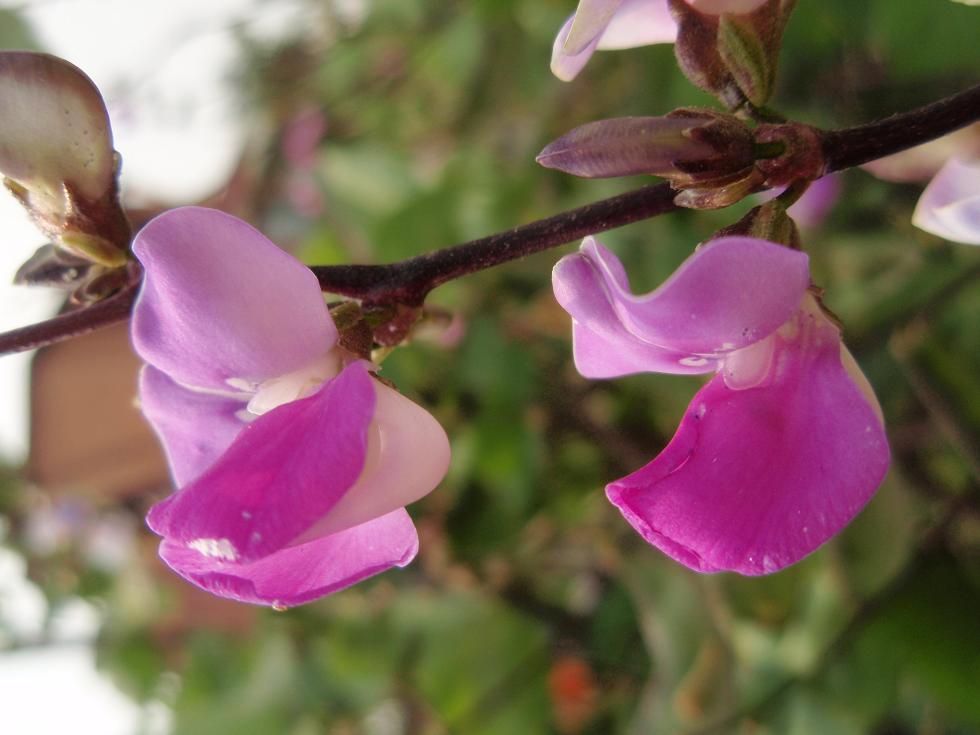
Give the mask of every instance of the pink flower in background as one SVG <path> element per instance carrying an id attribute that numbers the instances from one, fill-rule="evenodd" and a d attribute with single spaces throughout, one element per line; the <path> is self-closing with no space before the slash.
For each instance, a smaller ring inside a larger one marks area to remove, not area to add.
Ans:
<path id="1" fill-rule="evenodd" d="M 804 229 L 814 229 L 821 226 L 833 207 L 840 198 L 841 188 L 841 177 L 837 174 L 828 174 L 814 181 L 797 201 L 789 207 L 787 211 L 797 224 Z M 769 201 L 781 193 L 784 189 L 771 189 L 757 195 L 760 201 Z"/>
<path id="2" fill-rule="evenodd" d="M 640 297 L 631 293 L 624 269 L 612 253 L 588 237 L 579 253 L 564 257 L 554 268 L 554 287 L 558 302 L 572 315 L 575 363 L 585 377 L 606 378 L 640 372 L 717 373 L 694 397 L 672 441 L 650 464 L 607 486 L 607 496 L 646 540 L 678 561 L 700 572 L 734 571 L 749 575 L 771 573 L 801 559 L 843 528 L 869 500 L 886 473 L 890 457 L 879 409 L 868 383 L 841 342 L 839 328 L 825 316 L 809 292 L 808 256 L 775 244 L 746 237 L 726 237 L 702 245 L 661 288 Z"/>
<path id="3" fill-rule="evenodd" d="M 281 139 L 281 148 L 284 158 L 289 165 L 286 173 L 285 190 L 286 198 L 296 212 L 310 219 L 318 217 L 323 213 L 325 202 L 316 177 L 317 156 L 320 144 L 327 132 L 327 120 L 321 109 L 314 107 L 307 107 L 296 114 L 284 127 Z"/>
<path id="4" fill-rule="evenodd" d="M 315 107 L 306 107 L 294 115 L 286 124 L 283 130 L 281 140 L 281 149 L 285 158 L 292 166 L 302 169 L 310 169 L 314 167 L 319 146 L 327 132 L 327 120 L 322 110 Z"/>
<path id="5" fill-rule="evenodd" d="M 980 159 L 971 161 L 953 157 L 949 160 L 930 182 L 919 200 L 912 218 L 913 224 L 926 231 L 952 241 L 980 246 Z"/>
<path id="6" fill-rule="evenodd" d="M 980 122 L 968 126 L 931 141 L 861 165 L 860 167 L 881 180 L 898 183 L 924 182 L 933 178 L 948 160 L 953 157 L 964 159 L 980 159 Z"/>
<path id="7" fill-rule="evenodd" d="M 552 72 L 563 81 L 570 81 L 575 78 L 596 50 L 624 49 L 659 43 L 674 43 L 677 33 L 677 26 L 669 10 L 667 0 L 580 0 L 576 12 L 570 16 L 560 30 L 554 43 L 551 64 Z M 685 0 L 689 6 L 705 14 L 718 15 L 725 13 L 737 14 L 750 12 L 761 6 L 767 0 Z"/>
<path id="8" fill-rule="evenodd" d="M 253 603 L 286 606 L 305 603 L 389 568 L 407 564 L 418 551 L 417 533 L 403 506 L 427 494 L 442 480 L 449 462 L 449 444 L 441 427 L 426 411 L 370 376 L 372 366 L 337 347 L 338 334 L 313 274 L 246 223 L 219 211 L 189 207 L 168 212 L 151 221 L 136 237 L 134 251 L 146 270 L 144 284 L 134 311 L 132 334 L 135 349 L 147 363 L 140 379 L 140 405 L 163 442 L 178 491 L 152 508 L 146 522 L 161 537 L 160 556 L 180 575 L 216 595 Z"/>

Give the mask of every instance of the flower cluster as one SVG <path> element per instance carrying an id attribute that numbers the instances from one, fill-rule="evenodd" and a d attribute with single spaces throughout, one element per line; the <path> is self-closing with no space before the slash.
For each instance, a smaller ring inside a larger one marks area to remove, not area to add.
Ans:
<path id="1" fill-rule="evenodd" d="M 188 207 L 163 214 L 141 230 L 132 248 L 146 272 L 133 317 L 133 343 L 146 364 L 140 379 L 141 407 L 163 441 L 178 491 L 152 508 L 147 522 L 162 538 L 160 555 L 176 572 L 215 595 L 282 607 L 306 602 L 414 558 L 419 542 L 405 506 L 430 492 L 443 478 L 449 463 L 449 441 L 434 418 L 373 375 L 373 364 L 346 350 L 313 273 L 245 223 L 217 211 Z M 870 499 L 890 466 L 888 443 L 878 402 L 811 283 L 808 257 L 795 247 L 799 239 L 782 199 L 753 216 L 769 229 L 733 228 L 701 246 L 658 290 L 636 296 L 618 259 L 592 237 L 554 267 L 555 297 L 572 318 L 574 364 L 586 378 L 607 379 L 635 373 L 714 374 L 693 398 L 670 444 L 646 466 L 606 486 L 607 496 L 645 540 L 697 572 L 772 573 L 804 558 L 844 527 Z M 666 176 L 680 193 L 676 203 L 701 208 L 725 206 L 762 187 L 791 185 L 790 202 L 809 181 L 815 183 L 793 214 L 810 212 L 816 224 L 837 196 L 838 180 L 824 176 L 817 130 L 799 125 L 749 127 L 735 115 L 694 107 L 661 117 L 621 118 L 582 125 L 546 147 L 539 163 L 589 178 L 644 173 Z M 683 73 L 733 108 L 763 104 L 771 91 L 781 28 L 793 4 L 783 0 L 582 0 L 555 40 L 551 67 L 561 79 L 572 80 L 595 50 L 675 41 Z M 953 158 L 928 187 L 915 213 L 915 224 L 950 239 L 980 244 L 980 166 Z M 760 145 L 776 142 L 785 153 L 759 154 Z"/>
<path id="2" fill-rule="evenodd" d="M 163 442 L 178 491 L 151 509 L 147 524 L 163 538 L 159 554 L 177 573 L 214 594 L 253 603 L 282 606 L 304 603 L 393 566 L 405 566 L 417 553 L 419 539 L 404 506 L 431 491 L 443 478 L 449 463 L 449 440 L 430 414 L 372 376 L 373 367 L 338 346 L 338 333 L 312 272 L 248 225 L 218 211 L 189 207 L 161 214 L 138 233 L 133 249 L 146 271 L 131 328 L 134 347 L 146 363 L 139 382 L 141 407 Z"/>

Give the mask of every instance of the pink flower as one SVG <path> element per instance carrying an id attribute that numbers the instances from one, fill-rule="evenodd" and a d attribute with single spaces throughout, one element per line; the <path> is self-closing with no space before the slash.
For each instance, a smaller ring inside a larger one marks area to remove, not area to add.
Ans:
<path id="1" fill-rule="evenodd" d="M 840 197 L 841 189 L 841 177 L 837 174 L 828 174 L 814 181 L 798 200 L 787 209 L 788 213 L 800 227 L 810 229 L 818 228 L 822 225 L 829 213 Z M 781 188 L 776 190 L 771 189 L 757 195 L 759 201 L 769 201 L 782 192 Z"/>
<path id="2" fill-rule="evenodd" d="M 551 69 L 560 80 L 569 81 L 575 78 L 596 50 L 623 49 L 659 43 L 674 43 L 677 33 L 677 26 L 669 10 L 667 0 L 580 0 L 576 12 L 569 17 L 558 33 L 553 47 Z M 684 0 L 694 9 L 709 15 L 728 13 L 738 14 L 750 12 L 761 6 L 767 0 Z"/>
<path id="3" fill-rule="evenodd" d="M 307 602 L 394 566 L 405 566 L 418 551 L 417 532 L 403 507 L 431 491 L 444 476 L 449 460 L 448 439 L 429 413 L 370 376 L 372 366 L 337 347 L 338 335 L 315 278 L 309 270 L 245 223 L 219 211 L 190 207 L 169 211 L 150 222 L 137 236 L 133 249 L 145 269 L 144 285 L 135 308 L 132 331 L 134 348 L 147 363 L 139 380 L 141 407 L 162 440 L 179 491 L 152 508 L 146 522 L 162 538 L 160 557 L 180 575 L 216 595 L 253 603 L 288 606 Z"/>
<path id="4" fill-rule="evenodd" d="M 658 43 L 672 43 L 676 36 L 677 28 L 667 8 L 667 0 L 580 0 L 577 10 L 567 20 L 557 35 L 553 49 L 551 67 L 554 74 L 563 81 L 571 81 L 580 72 L 596 49 L 622 49 Z"/>
<path id="5" fill-rule="evenodd" d="M 929 183 L 918 202 L 912 218 L 913 224 L 926 231 L 952 241 L 980 246 L 980 159 L 971 161 L 954 157 L 949 160 Z"/>
<path id="6" fill-rule="evenodd" d="M 808 256 L 775 244 L 747 237 L 726 237 L 704 244 L 661 288 L 640 297 L 631 293 L 625 272 L 616 257 L 592 238 L 586 239 L 579 253 L 564 257 L 554 268 L 554 288 L 559 303 L 572 315 L 574 355 L 578 370 L 587 377 L 605 378 L 640 372 L 717 373 L 694 397 L 672 441 L 651 463 L 608 486 L 607 495 L 644 539 L 684 565 L 701 572 L 733 571 L 749 575 L 772 573 L 806 556 L 843 528 L 869 500 L 888 469 L 889 455 L 880 412 L 870 387 L 841 341 L 839 331 L 809 293 Z"/>

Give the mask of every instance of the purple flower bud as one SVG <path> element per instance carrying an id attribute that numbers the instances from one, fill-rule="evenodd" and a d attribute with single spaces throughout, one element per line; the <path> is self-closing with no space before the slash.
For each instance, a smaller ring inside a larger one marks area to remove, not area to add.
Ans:
<path id="1" fill-rule="evenodd" d="M 711 122 L 705 118 L 634 117 L 624 117 L 591 122 L 576 128 L 546 146 L 535 159 L 543 166 L 586 178 L 602 178 L 640 174 L 666 175 L 677 172 L 674 162 L 679 159 L 690 160 L 710 157 L 715 153 L 709 145 L 692 140 L 686 133 L 693 127 Z"/>
<path id="2" fill-rule="evenodd" d="M 541 165 L 583 177 L 600 178 L 639 174 L 659 175 L 671 179 L 677 188 L 700 182 L 728 182 L 744 176 L 751 169 L 754 159 L 751 134 L 743 123 L 728 115 L 708 110 L 682 109 L 663 117 L 628 117 L 596 121 L 576 128 L 548 145 L 536 159 Z"/>

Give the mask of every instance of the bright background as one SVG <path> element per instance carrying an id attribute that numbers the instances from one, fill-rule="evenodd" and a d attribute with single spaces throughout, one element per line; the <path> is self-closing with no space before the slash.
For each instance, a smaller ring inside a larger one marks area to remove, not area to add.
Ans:
<path id="1" fill-rule="evenodd" d="M 439 288 L 431 301 L 460 315 L 463 337 L 454 345 L 418 342 L 389 356 L 383 374 L 440 418 L 453 441 L 454 465 L 441 488 L 413 508 L 423 547 L 415 563 L 317 603 L 282 613 L 211 603 L 163 570 L 140 518 L 161 490 L 109 495 L 96 486 L 49 489 L 21 480 L 28 402 L 23 360 L 0 358 L 2 450 L 11 468 L 0 476 L 0 698 L 4 733 L 248 733 L 263 734 L 760 733 L 813 735 L 974 733 L 980 728 L 980 509 L 978 495 L 980 252 L 918 232 L 908 221 L 922 183 L 890 184 L 856 170 L 842 176 L 843 196 L 823 224 L 804 233 L 816 274 L 884 408 L 894 455 L 892 471 L 875 499 L 848 530 L 802 563 L 773 577 L 700 576 L 674 564 L 642 542 L 603 498 L 602 485 L 642 465 L 664 447 L 700 380 L 652 375 L 590 384 L 576 375 L 570 360 L 567 318 L 550 297 L 549 268 L 565 248 Z M 127 203 L 148 210 L 209 199 L 249 220 L 312 264 L 389 261 L 494 232 L 631 188 L 642 180 L 580 181 L 539 169 L 532 158 L 550 140 L 586 120 L 712 103 L 682 79 L 668 46 L 599 53 L 574 84 L 558 83 L 547 70 L 552 36 L 574 4 L 569 0 L 190 2 L 74 1 L 0 4 L 0 46 L 51 50 L 84 68 L 104 92 L 112 117 Z M 976 82 L 980 10 L 947 1 L 801 0 L 788 30 L 776 107 L 791 117 L 829 127 L 850 125 L 921 104 Z M 703 239 L 744 212 L 677 213 L 605 234 L 601 239 L 621 254 L 637 290 L 655 287 Z M 5 199 L 0 250 L 4 272 L 11 272 L 42 240 Z M 0 327 L 26 323 L 57 307 L 48 294 L 0 286 Z"/>

